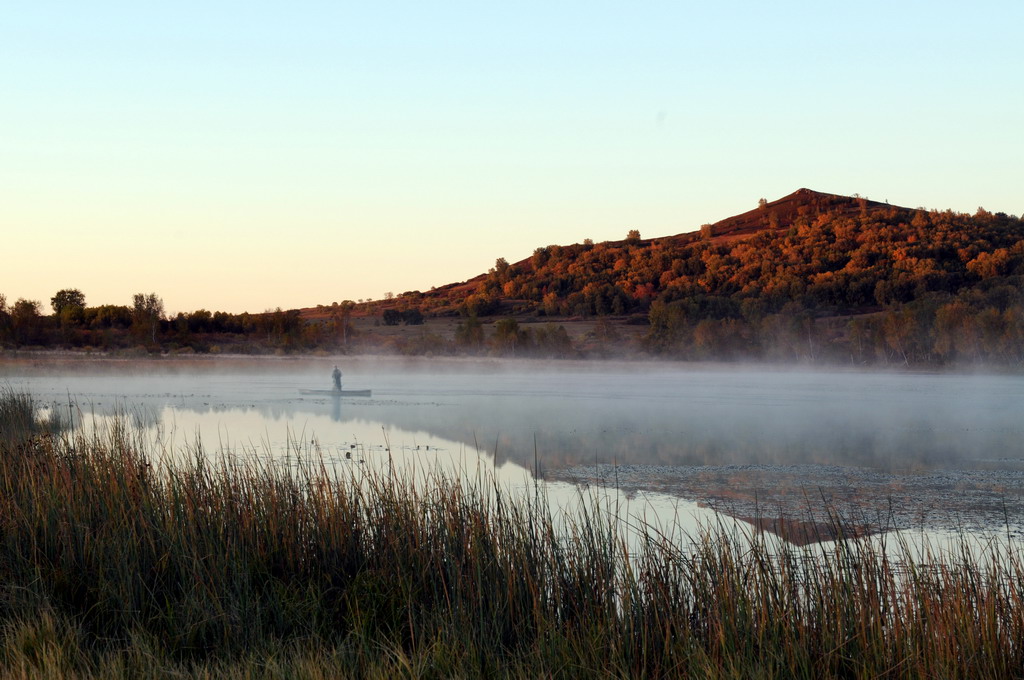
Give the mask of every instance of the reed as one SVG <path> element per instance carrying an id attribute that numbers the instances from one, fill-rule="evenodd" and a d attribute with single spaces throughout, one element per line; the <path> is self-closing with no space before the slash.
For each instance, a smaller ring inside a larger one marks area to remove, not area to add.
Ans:
<path id="1" fill-rule="evenodd" d="M 44 436 L 38 424 L 10 430 L 24 414 L 25 398 L 7 393 L 0 407 L 0 664 L 10 677 L 481 677 L 994 677 L 1024 677 L 1024 565 L 1014 545 L 969 546 L 967 538 L 942 552 L 864 538 L 840 539 L 829 552 L 780 544 L 761 534 L 716 525 L 683 539 L 647 528 L 638 547 L 628 542 L 606 502 L 596 495 L 570 518 L 555 518 L 544 501 L 529 493 L 517 497 L 487 481 L 436 474 L 429 484 L 413 484 L 398 473 L 330 468 L 310 450 L 298 468 L 284 468 L 258 459 L 211 461 L 198 444 L 182 458 L 145 451 L 130 427 L 123 424 L 91 436 L 65 431 Z"/>
<path id="2" fill-rule="evenodd" d="M 7 447 L 14 446 L 43 430 L 44 424 L 39 420 L 37 406 L 29 395 L 16 392 L 6 387 L 0 390 L 0 441 Z"/>

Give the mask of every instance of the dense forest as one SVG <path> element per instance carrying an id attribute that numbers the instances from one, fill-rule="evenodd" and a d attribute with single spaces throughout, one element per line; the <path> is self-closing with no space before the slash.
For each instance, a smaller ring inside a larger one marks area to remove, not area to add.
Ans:
<path id="1" fill-rule="evenodd" d="M 9 305 L 0 294 L 0 345 L 7 347 L 65 347 L 146 351 L 481 353 L 554 356 L 617 355 L 705 359 L 742 359 L 811 362 L 926 364 L 980 363 L 1020 364 L 1024 357 L 1024 225 L 1018 217 L 979 209 L 975 214 L 896 207 L 858 197 L 844 197 L 802 189 L 775 202 L 760 201 L 753 210 L 681 235 L 650 239 L 630 230 L 623 241 L 538 247 L 529 258 L 511 264 L 501 257 L 485 275 L 425 292 L 411 291 L 377 301 L 346 301 L 312 308 L 239 315 L 201 310 L 168 317 L 157 294 L 136 294 L 132 305 L 88 307 L 78 289 L 60 290 L 51 301 L 53 315 L 43 315 L 40 303 L 21 299 Z M 568 332 L 581 322 L 587 322 L 585 334 Z"/>

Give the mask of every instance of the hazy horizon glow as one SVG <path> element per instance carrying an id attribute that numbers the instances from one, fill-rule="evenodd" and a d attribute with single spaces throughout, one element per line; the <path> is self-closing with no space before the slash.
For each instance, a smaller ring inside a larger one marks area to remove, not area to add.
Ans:
<path id="1" fill-rule="evenodd" d="M 1016 214 L 1024 212 L 1024 93 L 1019 39 L 1024 7 L 1019 1 L 866 3 L 838 6 L 807 3 L 534 3 L 494 6 L 455 1 L 436 8 L 418 3 L 215 3 L 184 2 L 153 7 L 124 2 L 70 3 L 42 0 L 3 9 L 0 24 L 0 212 L 5 256 L 0 294 L 48 302 L 61 287 L 82 289 L 89 305 L 130 303 L 133 292 L 157 292 L 170 313 L 200 309 L 255 312 L 369 298 L 461 281 L 487 270 L 499 256 L 518 261 L 539 246 L 619 239 L 635 227 L 645 238 L 689 231 L 805 187 L 906 205 L 971 212 L 979 207 Z"/>

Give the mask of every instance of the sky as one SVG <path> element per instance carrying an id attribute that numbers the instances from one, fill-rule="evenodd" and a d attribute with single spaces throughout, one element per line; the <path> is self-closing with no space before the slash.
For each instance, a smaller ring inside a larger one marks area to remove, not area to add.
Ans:
<path id="1" fill-rule="evenodd" d="M 308 2 L 141 2 L 12 0 L 0 6 L 0 288 L 9 305 L 19 298 L 39 300 L 46 314 L 55 291 L 79 288 L 89 305 L 130 304 L 134 293 L 156 292 L 170 314 L 202 309 L 240 313 L 369 299 L 466 280 L 489 269 L 500 256 L 516 262 L 543 245 L 622 239 L 631 228 L 650 238 L 690 231 L 806 187 L 914 207 L 1024 213 L 1024 4 L 1018 0 L 842 2 L 604 2 Z"/>

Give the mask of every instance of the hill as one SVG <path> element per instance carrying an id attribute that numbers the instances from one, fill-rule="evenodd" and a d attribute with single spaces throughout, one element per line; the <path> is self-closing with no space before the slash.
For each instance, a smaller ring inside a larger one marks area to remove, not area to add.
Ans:
<path id="1" fill-rule="evenodd" d="M 634 231 L 619 241 L 538 247 L 531 257 L 511 264 L 499 257 L 493 268 L 477 277 L 424 292 L 408 291 L 393 299 L 351 306 L 352 318 L 374 318 L 393 325 L 449 317 L 569 323 L 581 320 L 606 320 L 611 326 L 643 326 L 642 351 L 691 358 L 743 357 L 813 359 L 820 356 L 857 361 L 944 362 L 954 360 L 1003 360 L 1020 355 L 1024 258 L 1024 226 L 1019 218 L 980 209 L 974 214 L 907 208 L 869 200 L 801 189 L 792 194 L 690 232 L 646 240 Z M 323 307 L 302 312 L 309 320 L 326 313 Z"/>
<path id="2" fill-rule="evenodd" d="M 761 203 L 756 209 L 704 226 L 695 231 L 652 239 L 641 239 L 638 233 L 619 241 L 538 247 L 531 257 L 511 264 L 499 257 L 494 268 L 471 279 L 440 286 L 427 292 L 409 291 L 393 299 L 353 306 L 355 316 L 414 308 L 431 315 L 475 314 L 479 316 L 532 313 L 550 316 L 600 315 L 646 312 L 652 300 L 677 297 L 671 284 L 683 274 L 705 274 L 708 270 L 705 253 L 727 257 L 747 251 L 738 242 L 760 237 L 753 246 L 770 252 L 774 235 L 784 240 L 791 229 L 800 228 L 802 238 L 814 237 L 808 225 L 855 221 L 859 223 L 858 231 L 870 231 L 874 223 L 912 222 L 915 214 L 927 212 L 900 208 L 857 197 L 848 197 L 802 189 L 775 201 Z M 733 294 L 731 287 L 711 277 L 698 280 L 701 294 Z M 301 310 L 305 318 L 314 318 L 325 311 L 321 308 Z M 835 269 L 825 262 L 822 271 Z M 794 243 L 786 242 L 785 248 L 792 250 Z M 729 277 L 733 283 L 743 278 Z M 594 291 L 595 284 L 603 289 Z"/>
<path id="3" fill-rule="evenodd" d="M 239 315 L 202 310 L 165 317 L 157 294 L 136 295 L 136 307 L 109 305 L 88 308 L 78 289 L 60 291 L 52 301 L 62 312 L 43 317 L 40 302 L 19 299 L 10 306 L 0 293 L 0 348 L 57 347 L 140 353 L 169 352 L 479 354 L 573 357 L 619 355 L 697 359 L 936 365 L 988 363 L 1024 367 L 1024 224 L 1018 217 L 979 209 L 973 214 L 906 208 L 868 200 L 801 189 L 792 194 L 690 232 L 646 239 L 633 230 L 623 240 L 537 247 L 531 256 L 513 264 L 500 257 L 486 273 L 424 292 L 412 290 L 382 301 L 341 302 L 312 308 Z M 156 303 L 152 309 L 138 304 L 150 298 Z"/>

